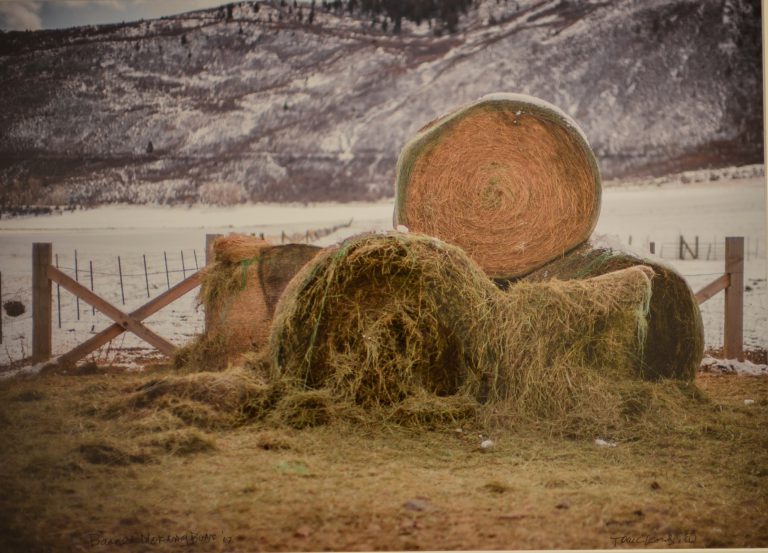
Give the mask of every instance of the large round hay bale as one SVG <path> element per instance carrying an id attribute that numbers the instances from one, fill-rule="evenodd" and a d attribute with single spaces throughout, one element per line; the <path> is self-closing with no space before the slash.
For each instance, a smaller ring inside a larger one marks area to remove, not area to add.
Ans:
<path id="1" fill-rule="evenodd" d="M 459 249 L 430 238 L 410 235 L 368 235 L 349 239 L 339 246 L 323 251 L 293 279 L 278 305 L 269 347 L 280 376 L 287 375 L 311 388 L 329 388 L 339 397 L 361 405 L 393 405 L 421 388 L 442 397 L 455 394 L 482 364 L 480 360 L 485 351 L 481 328 L 491 312 L 495 287 Z"/>
<path id="2" fill-rule="evenodd" d="M 704 343 L 703 325 L 698 304 L 688 284 L 675 270 L 659 262 L 645 259 L 635 254 L 611 247 L 587 243 L 547 264 L 522 279 L 528 282 L 545 282 L 553 279 L 568 280 L 589 278 L 634 266 L 643 265 L 651 267 L 655 274 L 652 280 L 652 292 L 648 314 L 647 331 L 641 372 L 645 378 L 669 378 L 692 379 L 703 358 Z"/>
<path id="3" fill-rule="evenodd" d="M 293 279 L 279 302 L 272 329 L 269 352 L 276 378 L 288 378 L 301 390 L 325 390 L 340 401 L 361 406 L 393 408 L 402 415 L 407 398 L 464 398 L 486 405 L 495 404 L 543 415 L 564 412 L 587 393 L 594 399 L 596 378 L 614 385 L 619 379 L 635 379 L 642 350 L 646 310 L 650 296 L 650 268 L 637 267 L 595 279 L 568 282 L 522 283 L 500 292 L 475 263 L 458 248 L 427 236 L 407 234 L 358 236 L 320 254 Z M 457 413 L 455 401 L 441 404 L 447 413 Z M 419 420 L 446 418 L 418 413 Z"/>
<path id="4" fill-rule="evenodd" d="M 292 244 L 273 246 L 261 239 L 248 235 L 232 234 L 216 238 L 212 247 L 212 262 L 206 267 L 198 299 L 206 311 L 207 333 L 183 352 L 180 364 L 193 364 L 198 368 L 221 369 L 244 353 L 261 349 L 267 343 L 271 323 L 277 301 L 290 280 L 302 267 L 320 251 L 319 247 L 301 244 Z"/>
<path id="5" fill-rule="evenodd" d="M 495 94 L 484 97 L 433 122 L 421 130 L 402 150 L 397 165 L 394 223 L 462 247 L 490 277 L 509 278 L 526 274 L 587 240 L 595 226 L 600 211 L 601 181 L 595 157 L 584 135 L 574 121 L 556 107 L 529 96 L 510 94 Z"/>

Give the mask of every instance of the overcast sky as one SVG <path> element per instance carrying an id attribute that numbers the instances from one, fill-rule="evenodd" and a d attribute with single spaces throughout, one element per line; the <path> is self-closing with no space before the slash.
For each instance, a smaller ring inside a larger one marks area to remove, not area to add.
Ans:
<path id="1" fill-rule="evenodd" d="M 229 2 L 220 0 L 0 0 L 0 30 L 34 30 L 60 28 L 85 25 L 110 23 L 148 19 L 190 11 L 218 6 Z"/>

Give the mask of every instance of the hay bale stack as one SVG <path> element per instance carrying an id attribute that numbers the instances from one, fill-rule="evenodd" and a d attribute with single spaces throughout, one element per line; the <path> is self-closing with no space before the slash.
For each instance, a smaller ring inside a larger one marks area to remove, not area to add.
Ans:
<path id="1" fill-rule="evenodd" d="M 199 340 L 183 350 L 178 359 L 178 364 L 216 370 L 224 367 L 233 362 L 244 353 L 261 349 L 267 342 L 274 311 L 280 296 L 290 280 L 321 249 L 315 246 L 299 244 L 273 246 L 263 240 L 247 235 L 233 234 L 216 238 L 212 246 L 213 262 L 206 267 L 198 299 L 206 311 L 207 331 Z"/>
<path id="2" fill-rule="evenodd" d="M 552 105 L 527 96 L 495 93 L 459 109 L 431 123 L 420 131 L 402 150 L 397 165 L 394 223 L 462 247 L 492 278 L 510 278 L 524 275 L 586 241 L 595 227 L 600 208 L 601 180 L 594 155 L 583 134 L 569 117 Z"/>
<path id="3" fill-rule="evenodd" d="M 692 379 L 702 360 L 704 347 L 703 325 L 699 308 L 690 288 L 683 278 L 672 268 L 608 246 L 587 243 L 553 261 L 523 278 L 527 282 L 546 282 L 553 279 L 568 280 L 586 279 L 634 266 L 643 265 L 651 267 L 656 275 L 652 280 L 652 292 L 648 314 L 646 342 L 644 348 L 645 352 L 641 369 L 642 376 L 649 379 L 664 378 Z"/>
<path id="4" fill-rule="evenodd" d="M 268 351 L 273 363 L 274 378 L 290 380 L 298 391 L 319 390 L 346 404 L 389 409 L 389 417 L 396 413 L 422 419 L 431 417 L 407 407 L 409 399 L 438 398 L 429 409 L 442 405 L 447 413 L 466 412 L 466 400 L 507 411 L 532 412 L 544 416 L 564 413 L 589 392 L 592 401 L 596 389 L 607 390 L 619 380 L 634 379 L 642 353 L 645 314 L 650 296 L 650 269 L 637 267 L 593 280 L 520 284 L 500 292 L 475 264 L 458 248 L 429 237 L 410 234 L 359 235 L 319 255 L 293 279 L 278 305 Z M 603 388 L 595 387 L 596 380 L 607 384 Z"/>

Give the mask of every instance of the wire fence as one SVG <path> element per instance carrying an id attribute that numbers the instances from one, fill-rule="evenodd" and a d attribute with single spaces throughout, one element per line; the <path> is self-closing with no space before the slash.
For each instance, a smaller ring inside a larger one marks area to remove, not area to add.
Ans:
<path id="1" fill-rule="evenodd" d="M 205 260 L 204 252 L 194 249 L 173 251 L 161 251 L 125 255 L 91 254 L 77 250 L 69 252 L 60 251 L 54 254 L 53 265 L 61 271 L 108 302 L 126 311 L 130 311 L 190 276 L 203 267 Z M 2 309 L 0 320 L 0 365 L 12 364 L 28 357 L 32 348 L 32 280 L 30 271 L 9 270 L 5 268 L 0 274 L 0 305 Z M 59 333 L 53 333 L 59 350 L 66 350 L 89 337 L 113 322 L 97 309 L 54 283 L 52 287 L 52 325 Z M 188 340 L 201 330 L 202 316 L 195 313 L 195 299 L 193 295 L 181 304 L 169 309 L 172 313 L 156 315 L 152 324 L 171 336 L 175 336 L 178 342 Z M 100 354 L 99 361 L 108 363 L 125 344 L 144 347 L 133 338 L 123 335 L 113 343 L 108 344 Z M 16 313 L 15 305 L 23 312 Z"/>
<path id="2" fill-rule="evenodd" d="M 680 235 L 676 241 L 666 241 L 660 242 L 647 238 L 641 243 L 634 239 L 633 235 L 628 235 L 624 243 L 631 247 L 645 251 L 663 259 L 717 261 L 725 259 L 725 240 L 720 241 L 713 237 L 711 241 L 704 241 L 699 235 L 691 236 Z M 766 242 L 757 238 L 751 238 L 747 236 L 745 240 L 745 249 L 744 254 L 746 262 L 753 259 L 764 259 L 766 255 Z"/>

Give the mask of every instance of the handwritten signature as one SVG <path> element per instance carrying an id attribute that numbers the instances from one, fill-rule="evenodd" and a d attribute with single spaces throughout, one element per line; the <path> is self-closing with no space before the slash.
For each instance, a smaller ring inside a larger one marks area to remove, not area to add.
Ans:
<path id="1" fill-rule="evenodd" d="M 648 546 L 656 544 L 664 544 L 669 546 L 683 544 L 694 544 L 696 541 L 696 531 L 679 534 L 674 534 L 670 533 L 664 534 L 650 534 L 611 536 L 612 541 L 614 546 L 621 545 L 637 545 Z"/>
<path id="2" fill-rule="evenodd" d="M 232 537 L 221 533 L 198 532 L 189 531 L 182 533 L 156 533 L 158 534 L 140 532 L 126 535 L 109 535 L 102 532 L 92 532 L 85 535 L 87 545 L 92 548 L 102 546 L 121 546 L 142 544 L 143 545 L 153 545 L 170 544 L 190 546 L 220 542 L 226 545 L 232 543 Z"/>

